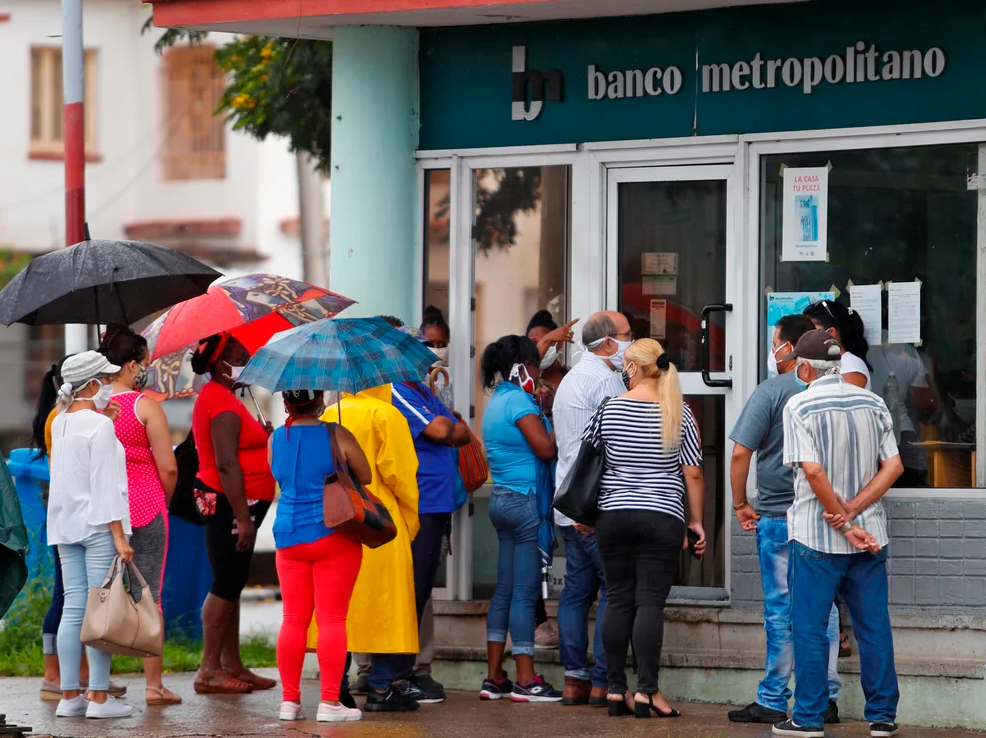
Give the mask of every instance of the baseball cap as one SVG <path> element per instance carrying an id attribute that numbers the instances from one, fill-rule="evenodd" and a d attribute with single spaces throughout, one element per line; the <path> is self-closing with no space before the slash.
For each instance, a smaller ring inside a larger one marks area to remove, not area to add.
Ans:
<path id="1" fill-rule="evenodd" d="M 812 330 L 802 335 L 795 346 L 792 352 L 782 357 L 777 357 L 777 362 L 783 362 L 799 358 L 808 360 L 825 361 L 840 361 L 842 351 L 840 343 L 828 333 L 820 330 Z"/>
<path id="2" fill-rule="evenodd" d="M 98 351 L 90 350 L 66 358 L 61 369 L 61 374 L 63 381 L 71 384 L 76 388 L 101 375 L 114 374 L 120 371 L 121 367 L 113 364 L 102 354 Z"/>

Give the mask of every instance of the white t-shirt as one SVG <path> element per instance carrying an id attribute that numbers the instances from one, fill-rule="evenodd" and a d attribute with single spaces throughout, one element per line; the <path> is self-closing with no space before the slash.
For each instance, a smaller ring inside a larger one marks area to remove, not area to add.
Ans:
<path id="1" fill-rule="evenodd" d="M 131 534 L 125 451 L 116 435 L 113 422 L 105 416 L 92 410 L 83 410 L 72 413 L 62 412 L 53 420 L 49 500 L 47 516 L 48 545 L 80 543 L 95 533 L 108 532 L 110 522 L 121 522 L 127 537 Z"/>
<path id="2" fill-rule="evenodd" d="M 865 376 L 866 380 L 865 390 L 871 390 L 871 382 L 870 373 L 865 361 L 854 354 L 847 351 L 841 355 L 841 366 L 840 373 L 844 375 L 850 373 L 859 373 Z"/>

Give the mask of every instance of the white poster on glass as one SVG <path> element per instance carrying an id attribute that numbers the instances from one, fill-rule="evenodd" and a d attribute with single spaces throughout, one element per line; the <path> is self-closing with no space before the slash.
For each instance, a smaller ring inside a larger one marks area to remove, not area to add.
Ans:
<path id="1" fill-rule="evenodd" d="M 787 168 L 783 170 L 783 216 L 782 261 L 827 261 L 828 167 L 804 168 Z"/>
<path id="2" fill-rule="evenodd" d="M 663 299 L 652 299 L 650 302 L 650 338 L 657 340 L 666 340 L 667 313 L 667 301 Z"/>
<path id="3" fill-rule="evenodd" d="M 892 282 L 888 288 L 888 344 L 908 344 L 920 345 L 922 341 L 921 334 L 921 282 L 917 280 L 913 282 Z"/>
<path id="4" fill-rule="evenodd" d="M 882 284 L 866 285 L 858 285 L 854 284 L 850 287 L 851 307 L 861 318 L 864 328 L 864 337 L 870 346 L 879 346 L 882 342 Z"/>

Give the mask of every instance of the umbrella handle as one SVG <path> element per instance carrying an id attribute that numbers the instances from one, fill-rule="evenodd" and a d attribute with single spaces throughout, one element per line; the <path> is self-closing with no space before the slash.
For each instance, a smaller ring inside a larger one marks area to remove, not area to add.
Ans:
<path id="1" fill-rule="evenodd" d="M 261 424 L 266 426 L 267 421 L 261 408 L 252 391 L 251 387 L 247 386 L 245 388 L 255 406 L 257 413 L 261 420 Z"/>

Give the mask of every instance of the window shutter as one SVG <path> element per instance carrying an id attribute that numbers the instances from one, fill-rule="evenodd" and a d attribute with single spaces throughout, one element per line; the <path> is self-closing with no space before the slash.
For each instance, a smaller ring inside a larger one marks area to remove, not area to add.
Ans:
<path id="1" fill-rule="evenodd" d="M 225 122 L 223 116 L 214 114 L 220 102 L 225 86 L 224 74 L 215 60 L 215 49 L 210 46 L 174 47 L 166 57 L 164 67 L 165 106 L 166 116 L 163 133 L 162 155 L 165 178 L 171 180 L 225 178 Z"/>

